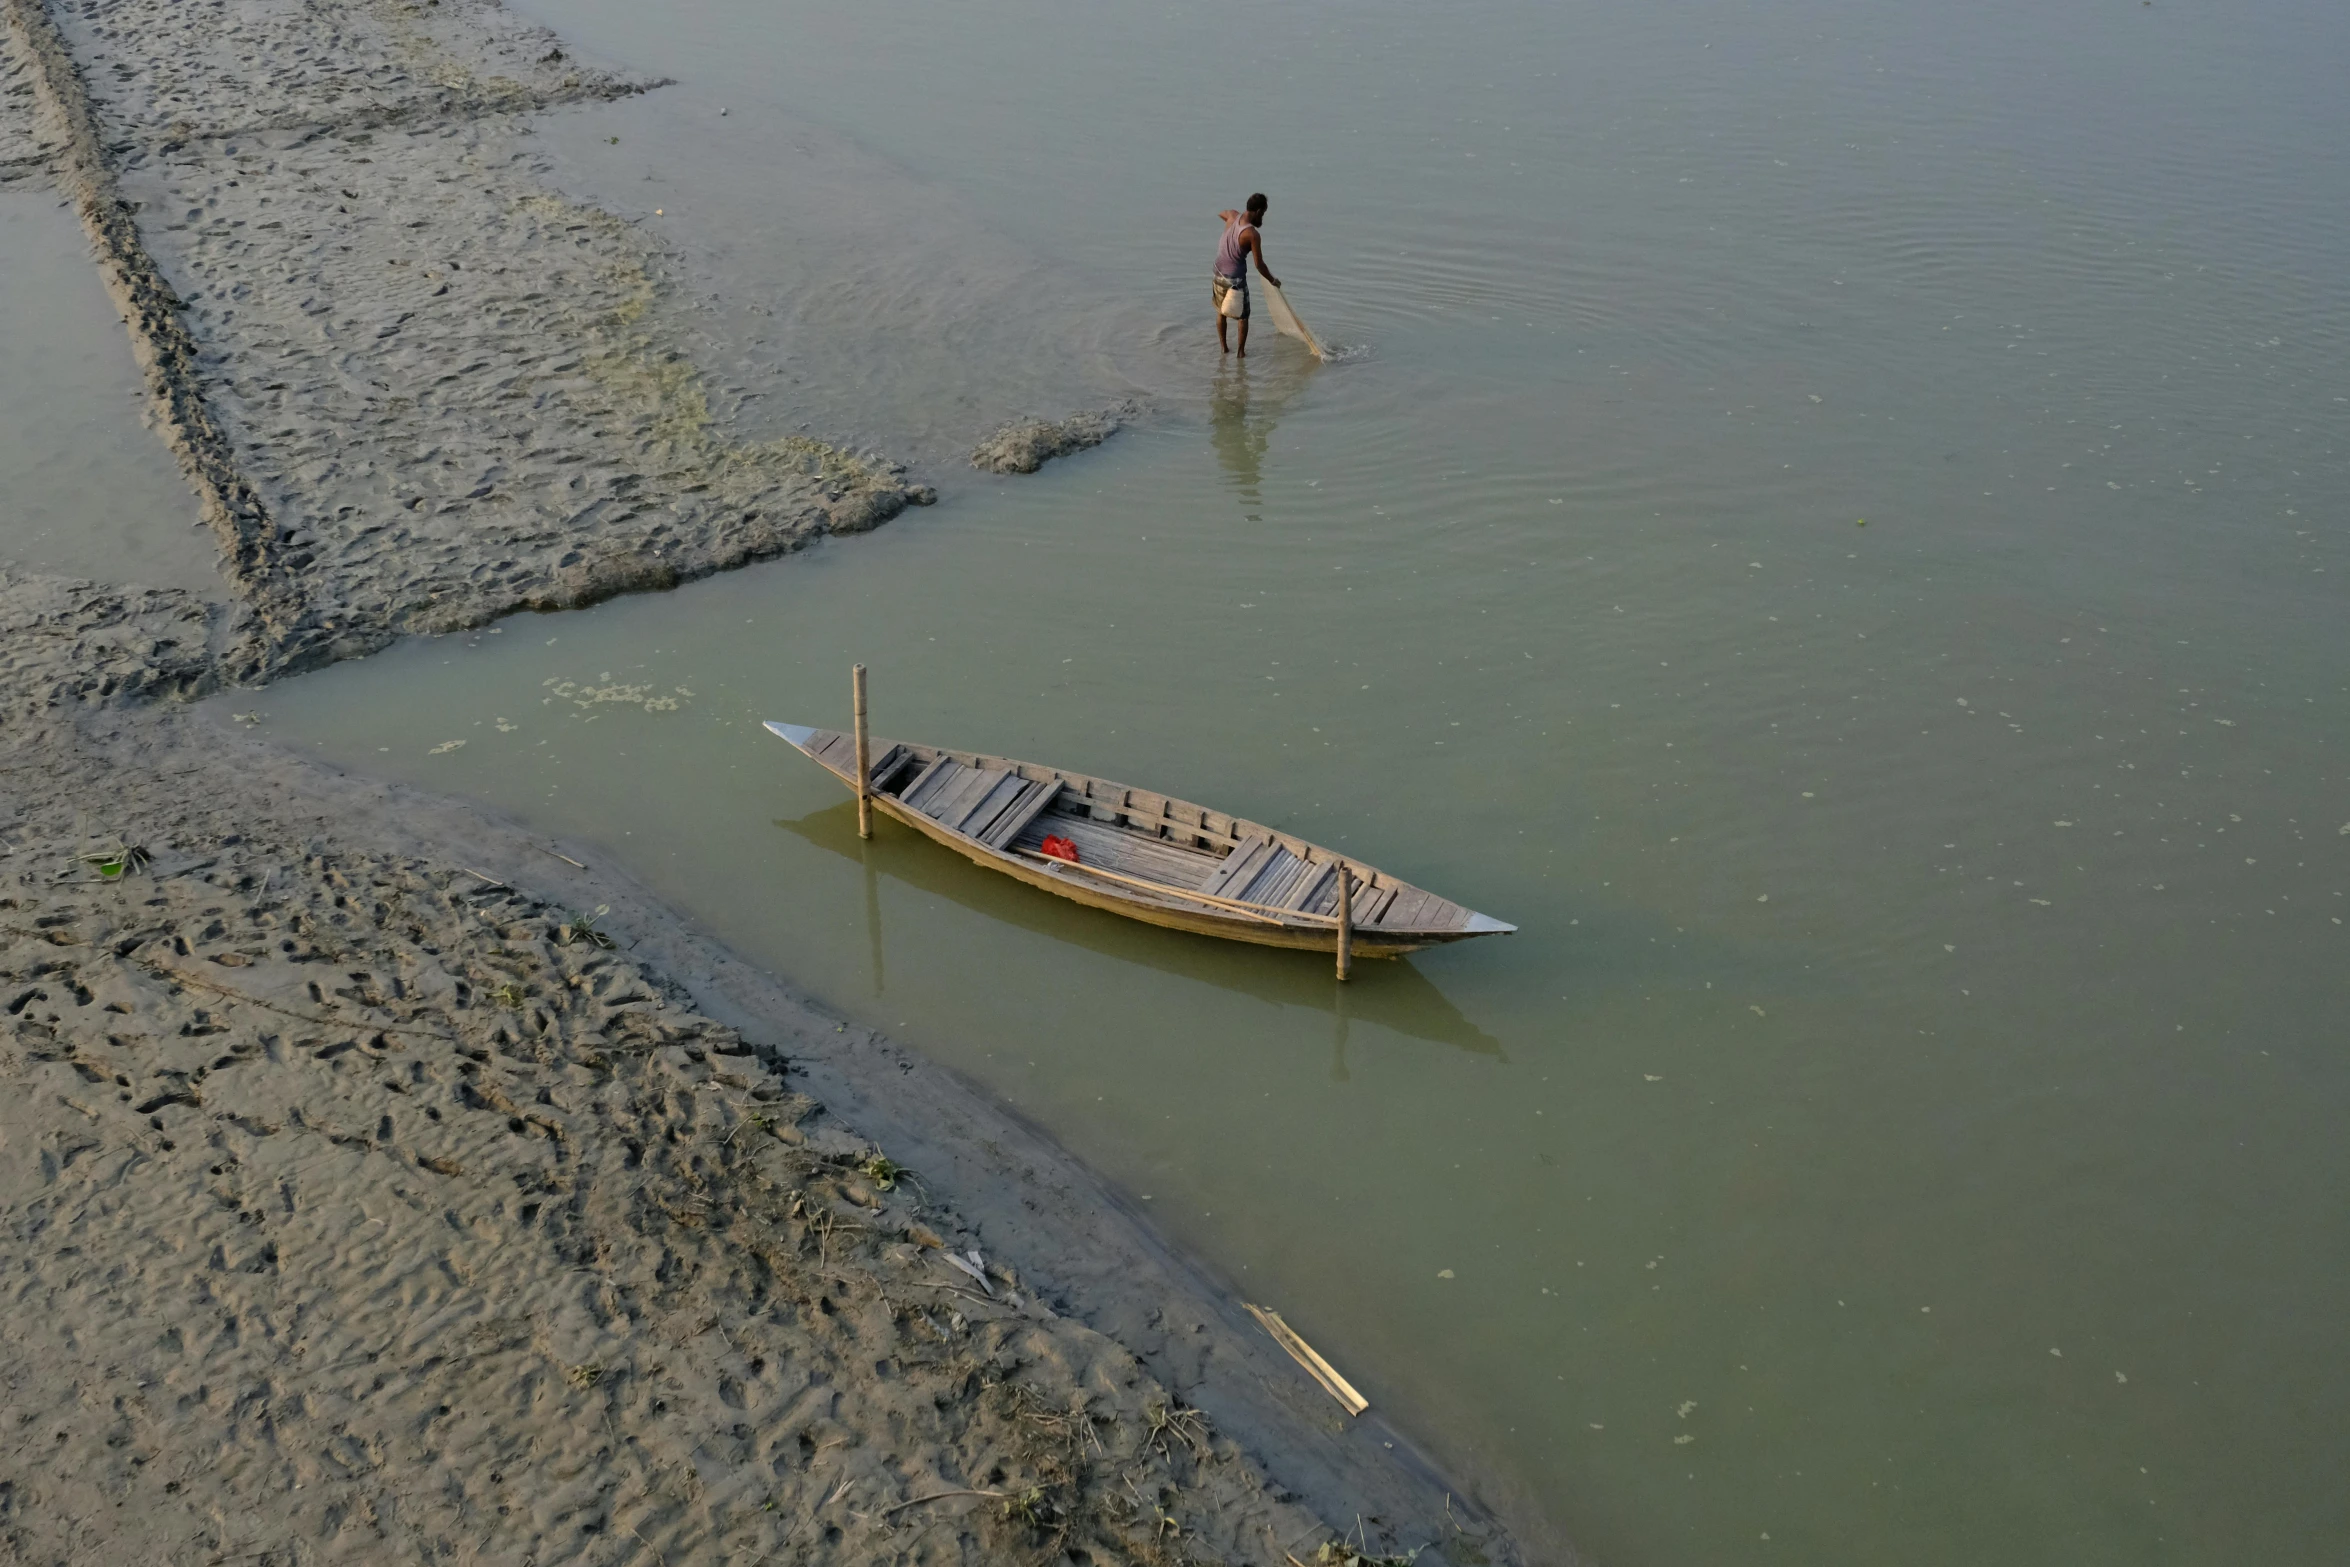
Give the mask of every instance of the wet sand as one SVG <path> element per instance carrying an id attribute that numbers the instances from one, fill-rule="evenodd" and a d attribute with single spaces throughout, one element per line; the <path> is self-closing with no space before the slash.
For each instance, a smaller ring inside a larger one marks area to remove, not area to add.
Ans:
<path id="1" fill-rule="evenodd" d="M 736 440 L 742 394 L 700 368 L 721 359 L 674 306 L 670 258 L 635 226 L 549 189 L 528 140 L 532 112 L 654 86 L 578 69 L 555 38 L 482 3 L 116 4 L 63 14 L 4 0 L 0 168 L 75 204 L 148 382 L 155 415 L 220 547 L 231 601 L 0 571 L 0 1143 L 12 1322 L 0 1359 L 10 1421 L 0 1536 L 24 1560 L 376 1560 L 393 1550 L 489 1561 L 1301 1561 L 1341 1534 L 1427 1560 L 1514 1561 L 1501 1532 L 1373 1414 L 1351 1423 L 1198 1271 L 1068 1156 L 954 1075 L 828 1016 L 676 919 L 627 879 L 462 806 L 312 765 L 173 701 L 372 651 L 396 637 L 656 587 L 872 527 L 931 494 L 885 458 L 808 439 Z"/>

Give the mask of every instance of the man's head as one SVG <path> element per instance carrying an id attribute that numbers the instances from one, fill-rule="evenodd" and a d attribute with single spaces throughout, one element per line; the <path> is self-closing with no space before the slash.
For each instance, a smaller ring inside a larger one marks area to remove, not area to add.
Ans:
<path id="1" fill-rule="evenodd" d="M 1249 195 L 1246 204 L 1246 214 L 1251 223 L 1258 223 L 1263 220 L 1268 204 L 1268 198 L 1262 192 Z"/>

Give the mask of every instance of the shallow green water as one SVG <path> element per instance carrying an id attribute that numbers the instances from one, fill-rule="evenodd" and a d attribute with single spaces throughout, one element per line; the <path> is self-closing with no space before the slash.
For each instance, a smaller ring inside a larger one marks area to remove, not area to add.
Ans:
<path id="1" fill-rule="evenodd" d="M 111 307 L 77 218 L 53 193 L 19 189 L 0 192 L 0 563 L 42 573 L 149 586 L 179 586 L 216 596 L 222 592 L 211 539 L 166 447 L 141 425 L 145 391 L 122 323 Z"/>
<path id="2" fill-rule="evenodd" d="M 2331 1562 L 2348 1541 L 2342 1116 L 2350 1106 L 2350 673 L 2345 535 L 2345 113 L 2325 73 L 2350 27 L 2316 6 L 2217 21 L 2157 8 L 2055 18 L 2033 10 L 1211 7 L 1107 22 L 1078 6 L 806 8 L 705 0 L 648 23 L 616 2 L 535 5 L 585 51 L 679 77 L 679 87 L 545 128 L 581 191 L 653 207 L 735 319 L 781 322 L 736 365 L 817 426 L 922 455 L 946 499 L 877 533 L 676 593 L 410 646 L 270 691 L 259 704 L 280 737 L 368 769 L 478 796 L 607 852 L 796 984 L 976 1075 L 1141 1196 L 1166 1228 L 1286 1314 L 1380 1406 L 1605 1562 Z M 1006 884 L 890 827 L 861 851 L 839 788 L 756 721 L 842 722 L 848 662 L 872 666 L 876 732 L 1030 756 L 1211 802 L 1338 844 L 1524 930 L 1365 972 L 1342 994 L 1315 960 L 1153 932 Z M 1350 355 L 1323 368 L 1268 342 L 1244 371 L 1215 365 L 1204 298 L 1216 207 L 1271 191 L 1270 251 L 1301 309 Z M 1137 390 L 1156 412 L 1097 453 L 1001 484 L 958 471 L 959 446 L 1003 414 Z"/>

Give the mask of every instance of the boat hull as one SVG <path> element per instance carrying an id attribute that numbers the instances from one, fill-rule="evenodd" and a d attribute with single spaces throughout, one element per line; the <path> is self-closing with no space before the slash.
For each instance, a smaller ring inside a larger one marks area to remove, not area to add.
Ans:
<path id="1" fill-rule="evenodd" d="M 1078 881 L 1075 874 L 1057 872 L 1039 864 L 985 848 L 886 796 L 874 795 L 873 808 L 982 866 L 1073 902 L 1160 927 L 1259 945 L 1335 954 L 1335 932 L 1281 927 L 1126 897 Z M 1349 945 L 1357 958 L 1395 958 L 1451 940 L 1465 939 L 1475 932 L 1396 939 L 1358 930 Z"/>

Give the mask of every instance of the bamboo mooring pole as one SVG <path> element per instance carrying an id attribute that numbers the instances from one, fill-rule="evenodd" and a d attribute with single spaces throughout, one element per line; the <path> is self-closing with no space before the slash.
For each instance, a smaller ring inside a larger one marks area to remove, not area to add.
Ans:
<path id="1" fill-rule="evenodd" d="M 1351 870 L 1342 863 L 1339 869 L 1338 897 L 1337 901 L 1336 974 L 1338 980 L 1344 982 L 1350 980 L 1352 933 L 1351 885 Z"/>
<path id="2" fill-rule="evenodd" d="M 860 663 L 853 666 L 852 685 L 854 724 L 854 753 L 859 837 L 863 839 L 871 839 L 870 762 L 867 717 L 867 696 L 866 667 Z"/>

